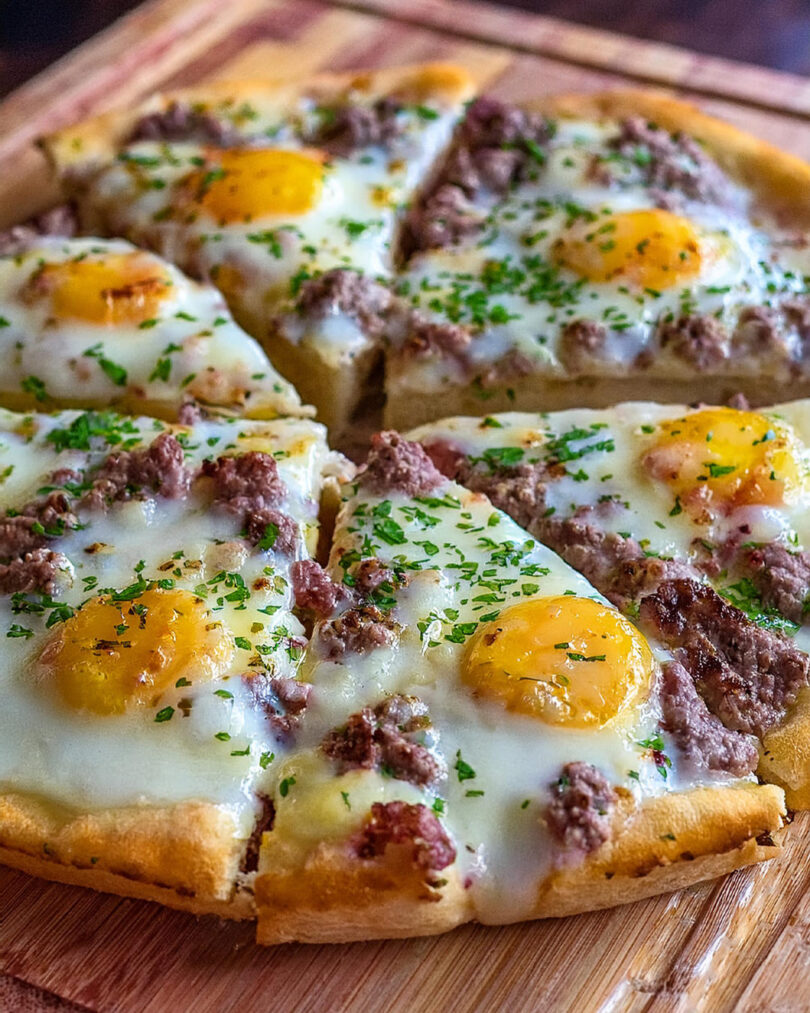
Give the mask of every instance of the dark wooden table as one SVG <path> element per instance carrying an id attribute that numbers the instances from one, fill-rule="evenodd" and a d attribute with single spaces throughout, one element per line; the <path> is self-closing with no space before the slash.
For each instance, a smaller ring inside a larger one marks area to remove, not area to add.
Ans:
<path id="1" fill-rule="evenodd" d="M 612 31 L 682 46 L 693 50 L 801 74 L 810 74 L 810 0 L 499 0 L 507 6 L 517 7 Z M 137 5 L 134 0 L 0 0 L 0 95 L 5 94 Z"/>

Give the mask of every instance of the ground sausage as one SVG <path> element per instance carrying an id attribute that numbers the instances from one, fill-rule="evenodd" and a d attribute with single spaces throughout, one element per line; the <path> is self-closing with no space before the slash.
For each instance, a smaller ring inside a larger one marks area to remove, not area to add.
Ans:
<path id="1" fill-rule="evenodd" d="M 57 575 L 69 566 L 69 562 L 63 554 L 53 552 L 44 548 L 39 548 L 13 559 L 7 564 L 0 564 L 0 595 L 8 595 L 16 593 L 28 593 L 36 591 L 51 594 L 55 588 Z"/>
<path id="2" fill-rule="evenodd" d="M 435 814 L 423 804 L 410 804 L 399 800 L 387 803 L 373 803 L 367 823 L 353 841 L 356 852 L 361 859 L 373 859 L 383 856 L 388 845 L 409 845 L 413 865 L 427 871 L 439 871 L 452 864 L 456 856 L 456 851 L 447 833 Z"/>
<path id="3" fill-rule="evenodd" d="M 385 95 L 370 105 L 344 104 L 322 110 L 317 126 L 306 135 L 307 141 L 334 154 L 346 157 L 360 149 L 375 145 L 387 146 L 403 132 L 405 124 L 400 114 L 403 108 L 400 102 Z"/>
<path id="4" fill-rule="evenodd" d="M 445 481 L 443 477 L 420 444 L 408 441 L 395 431 L 386 431 L 373 435 L 365 467 L 360 473 L 359 480 L 365 488 L 374 494 L 386 494 L 397 492 L 414 497 L 428 495 Z"/>
<path id="5" fill-rule="evenodd" d="M 312 687 L 293 678 L 283 677 L 271 677 L 262 672 L 249 672 L 243 678 L 255 702 L 276 734 L 286 737 L 294 730 L 307 706 Z"/>
<path id="6" fill-rule="evenodd" d="M 725 728 L 721 721 L 711 713 L 698 693 L 693 679 L 679 662 L 668 662 L 662 666 L 660 697 L 662 709 L 662 728 L 672 735 L 678 748 L 689 761 L 698 766 L 744 777 L 756 768 L 758 761 L 758 751 L 752 738 L 740 732 Z"/>
<path id="7" fill-rule="evenodd" d="M 731 344 L 729 332 L 716 317 L 709 315 L 696 315 L 694 316 L 681 316 L 672 321 L 664 321 L 659 325 L 658 334 L 662 348 L 669 348 L 675 356 L 702 371 L 710 371 L 729 358 Z"/>
<path id="8" fill-rule="evenodd" d="M 340 659 L 347 654 L 356 653 L 362 654 L 379 647 L 389 646 L 396 641 L 400 628 L 390 615 L 371 605 L 362 605 L 348 610 L 319 626 L 318 634 L 327 657 L 334 660 Z"/>
<path id="9" fill-rule="evenodd" d="M 17 256 L 35 243 L 39 238 L 50 236 L 70 238 L 78 232 L 78 224 L 74 210 L 70 205 L 61 205 L 18 225 L 0 232 L 0 256 Z"/>
<path id="10" fill-rule="evenodd" d="M 302 560 L 292 563 L 291 578 L 296 607 L 314 612 L 317 616 L 326 617 L 332 615 L 338 602 L 345 597 L 344 589 L 339 585 L 334 583 L 323 568 L 313 560 Z"/>
<path id="11" fill-rule="evenodd" d="M 187 142 L 217 148 L 225 148 L 244 144 L 246 139 L 233 124 L 198 109 L 186 102 L 171 101 L 163 111 L 147 114 L 137 121 L 132 130 L 127 143 L 142 141 Z"/>
<path id="12" fill-rule="evenodd" d="M 66 493 L 55 489 L 42 498 L 25 505 L 18 514 L 0 518 L 0 559 L 12 560 L 43 547 L 51 539 L 60 536 L 66 531 L 76 527 L 78 520 L 72 510 Z"/>
<path id="13" fill-rule="evenodd" d="M 400 695 L 387 700 L 373 708 L 366 708 L 350 717 L 344 726 L 332 730 L 323 741 L 322 748 L 326 755 L 336 763 L 340 773 L 353 769 L 385 769 L 392 777 L 422 786 L 435 782 L 444 771 L 432 752 L 415 738 L 431 723 L 425 705 L 415 698 Z"/>
<path id="14" fill-rule="evenodd" d="M 296 301 L 296 311 L 305 319 L 314 323 L 322 321 L 331 316 L 344 315 L 354 320 L 365 335 L 378 338 L 385 332 L 387 319 L 393 305 L 393 298 L 388 288 L 355 270 L 344 268 L 335 268 L 303 282 L 298 291 Z"/>
<path id="15" fill-rule="evenodd" d="M 630 117 L 621 122 L 619 132 L 610 143 L 610 147 L 631 162 L 640 173 L 644 184 L 660 194 L 662 206 L 669 207 L 672 191 L 691 200 L 734 208 L 738 203 L 737 193 L 731 180 L 694 139 L 682 133 L 671 134 L 641 117 Z M 606 169 L 610 163 L 603 163 Z"/>
<path id="16" fill-rule="evenodd" d="M 546 821 L 553 838 L 569 852 L 585 854 L 595 851 L 611 837 L 611 819 L 617 796 L 605 777 L 597 768 L 587 763 L 575 762 L 564 765 L 559 780 L 551 786 L 551 799 L 546 812 Z"/>
<path id="17" fill-rule="evenodd" d="M 191 481 L 191 473 L 185 464 L 183 448 L 175 437 L 168 433 L 162 433 L 149 447 L 130 451 L 121 451 L 111 454 L 93 474 L 91 488 L 82 496 L 81 505 L 93 509 L 105 509 L 114 503 L 156 494 L 168 499 L 182 498 L 187 492 Z"/>
<path id="18" fill-rule="evenodd" d="M 710 586 L 691 580 L 677 579 L 662 583 L 655 593 L 642 599 L 639 612 L 641 627 L 650 631 L 675 650 L 676 659 L 686 668 L 709 709 L 727 728 L 762 736 L 782 718 L 801 687 L 807 684 L 810 661 L 788 638 L 757 626 L 742 612 L 723 599 Z"/>

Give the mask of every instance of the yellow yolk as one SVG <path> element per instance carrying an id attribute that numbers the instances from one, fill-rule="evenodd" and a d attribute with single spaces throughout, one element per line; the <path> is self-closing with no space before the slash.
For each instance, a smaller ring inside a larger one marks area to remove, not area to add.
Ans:
<path id="1" fill-rule="evenodd" d="M 711 408 L 660 423 L 653 447 L 643 457 L 643 467 L 654 479 L 668 484 L 678 498 L 680 504 L 694 514 L 703 514 L 710 505 L 727 513 L 741 505 L 781 505 L 801 484 L 801 472 L 792 435 L 761 414 L 727 408 Z"/>
<path id="2" fill-rule="evenodd" d="M 234 650 L 230 636 L 212 617 L 201 600 L 188 591 L 152 589 L 144 592 L 134 600 L 117 602 L 107 597 L 93 598 L 60 627 L 40 655 L 41 668 L 47 680 L 55 686 L 65 703 L 76 709 L 107 715 L 156 704 L 161 695 L 183 677 L 194 683 L 210 680 L 226 669 Z"/>
<path id="3" fill-rule="evenodd" d="M 140 252 L 107 255 L 99 260 L 86 259 L 46 264 L 32 279 L 25 290 L 28 299 L 49 298 L 53 315 L 58 319 L 75 319 L 106 326 L 141 323 L 158 315 L 162 302 L 170 294 L 172 281 L 161 265 L 148 255 Z"/>
<path id="4" fill-rule="evenodd" d="M 480 630 L 471 645 L 462 674 L 463 682 L 479 697 L 496 701 L 508 710 L 534 717 L 550 724 L 582 728 L 604 725 L 623 711 L 651 682 L 654 659 L 647 643 L 631 623 L 614 609 L 588 598 L 561 596 L 531 600 L 506 609 L 498 619 Z"/>
<path id="5" fill-rule="evenodd" d="M 192 174 L 186 181 L 194 200 L 222 224 L 256 219 L 275 214 L 302 215 L 317 205 L 323 186 L 323 160 L 318 155 L 278 149 L 236 149 L 221 151 L 207 166 Z"/>
<path id="6" fill-rule="evenodd" d="M 641 289 L 663 290 L 691 279 L 700 273 L 703 260 L 698 236 L 691 224 L 683 218 L 664 210 L 649 209 L 607 215 L 594 222 L 577 222 L 554 244 L 553 251 L 557 262 L 589 281 L 601 283 L 614 281 Z"/>

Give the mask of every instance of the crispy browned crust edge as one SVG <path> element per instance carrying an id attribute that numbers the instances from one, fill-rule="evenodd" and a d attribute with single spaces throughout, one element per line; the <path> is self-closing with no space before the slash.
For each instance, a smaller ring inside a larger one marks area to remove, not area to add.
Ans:
<path id="1" fill-rule="evenodd" d="M 40 800 L 20 794 L 0 795 L 0 863 L 52 880 L 161 903 L 198 914 L 210 913 L 236 919 L 252 917 L 252 897 L 236 888 L 245 841 L 236 836 L 233 816 L 221 807 L 205 803 L 185 803 L 168 807 L 129 807 L 75 815 L 46 805 Z"/>
<path id="2" fill-rule="evenodd" d="M 302 97 L 332 100 L 349 91 L 359 91 L 373 97 L 392 95 L 407 101 L 418 102 L 433 98 L 448 104 L 458 104 L 473 95 L 474 80 L 464 68 L 448 63 L 437 62 L 368 71 L 320 74 L 296 80 L 253 80 L 234 82 L 218 82 L 152 96 L 134 107 L 97 116 L 43 138 L 38 142 L 57 172 L 85 166 L 110 157 L 127 137 L 136 121 L 146 114 L 161 111 L 172 101 L 215 102 L 232 99 L 236 102 L 249 100 L 259 95 L 272 95 L 281 111 L 294 109 Z"/>
<path id="3" fill-rule="evenodd" d="M 517 920 L 564 916 L 626 903 L 714 878 L 746 865 L 776 857 L 780 850 L 778 835 L 785 813 L 783 792 L 777 787 L 747 783 L 731 787 L 705 787 L 646 800 L 637 810 L 627 798 L 618 807 L 613 838 L 582 863 L 557 868 L 538 885 L 534 908 L 517 916 Z M 340 843 L 321 844 L 301 863 L 277 845 L 273 848 L 274 867 L 265 866 L 256 879 L 257 940 L 265 945 L 288 941 L 329 942 L 436 934 L 477 918 L 473 902 L 454 868 L 441 872 L 442 884 L 431 888 L 423 872 L 414 869 L 401 849 L 389 847 L 381 860 L 361 861 Z"/>

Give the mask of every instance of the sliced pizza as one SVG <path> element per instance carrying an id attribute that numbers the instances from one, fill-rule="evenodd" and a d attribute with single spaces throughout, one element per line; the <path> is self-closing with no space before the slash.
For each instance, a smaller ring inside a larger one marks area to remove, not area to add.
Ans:
<path id="1" fill-rule="evenodd" d="M 0 236 L 0 403 L 9 409 L 112 408 L 176 420 L 188 403 L 256 418 L 308 414 L 292 386 L 277 373 L 256 341 L 237 326 L 217 288 L 190 280 L 171 264 L 124 241 L 39 234 L 30 227 L 18 227 Z M 58 230 L 69 224 L 61 217 L 50 221 Z"/>
<path id="2" fill-rule="evenodd" d="M 470 106 L 445 163 L 409 218 L 405 250 L 410 256 L 397 284 L 412 313 L 388 356 L 386 425 L 402 429 L 444 415 L 512 410 L 554 410 L 580 406 L 601 407 L 636 396 L 641 383 L 646 396 L 663 401 L 691 401 L 695 395 L 718 404 L 740 390 L 756 405 L 810 393 L 807 362 L 810 334 L 808 227 L 810 223 L 810 166 L 679 101 L 650 93 L 622 92 L 545 99 L 524 108 L 482 97 Z"/>
<path id="3" fill-rule="evenodd" d="M 444 148 L 471 88 L 470 77 L 460 68 L 438 64 L 363 73 L 319 76 L 302 82 L 221 84 L 153 98 L 139 108 L 79 125 L 45 141 L 71 199 L 76 200 L 86 229 L 125 236 L 155 249 L 192 274 L 209 278 L 221 289 L 240 323 L 263 343 L 276 364 L 335 431 L 344 430 L 380 357 L 379 343 L 393 305 L 390 291 L 382 282 L 390 276 L 401 211 Z"/>
<path id="4" fill-rule="evenodd" d="M 19 415 L 0 411 L 0 633 L 4 644 L 0 666 L 0 862 L 43 877 L 161 902 L 174 907 L 238 917 L 251 915 L 257 838 L 271 814 L 267 795 L 306 704 L 308 688 L 294 679 L 307 638 L 292 610 L 291 571 L 315 547 L 321 478 L 329 460 L 323 427 L 306 420 L 201 420 L 190 427 L 99 412 Z"/>
<path id="5" fill-rule="evenodd" d="M 512 413 L 481 419 L 457 418 L 424 427 L 416 433 L 440 468 L 470 488 L 481 491 L 576 568 L 657 641 L 670 647 L 689 678 L 669 685 L 670 705 L 663 719 L 685 750 L 722 766 L 726 749 L 714 735 L 696 734 L 684 722 L 684 694 L 696 687 L 703 701 L 726 729 L 754 737 L 759 747 L 759 776 L 784 786 L 791 808 L 810 808 L 810 566 L 808 525 L 810 402 L 800 401 L 759 412 L 738 409 L 627 403 L 605 411 L 580 410 L 540 415 Z"/>
<path id="6" fill-rule="evenodd" d="M 259 942 L 336 941 L 437 933 L 473 919 L 496 924 L 610 906 L 679 887 L 773 856 L 783 813 L 782 790 L 758 784 L 752 772 L 759 758 L 751 736 L 725 728 L 708 710 L 673 654 L 652 644 L 584 578 L 483 496 L 443 477 L 420 446 L 390 432 L 375 436 L 367 465 L 346 485 L 327 572 L 311 561 L 298 563 L 294 576 L 297 605 L 317 619 L 301 676 L 311 687 L 307 713 L 294 750 L 274 766 L 273 822 L 261 840 L 256 891 Z M 662 726 L 668 685 L 683 683 L 683 723 L 726 750 L 723 764 L 681 749 L 678 734 Z"/>

